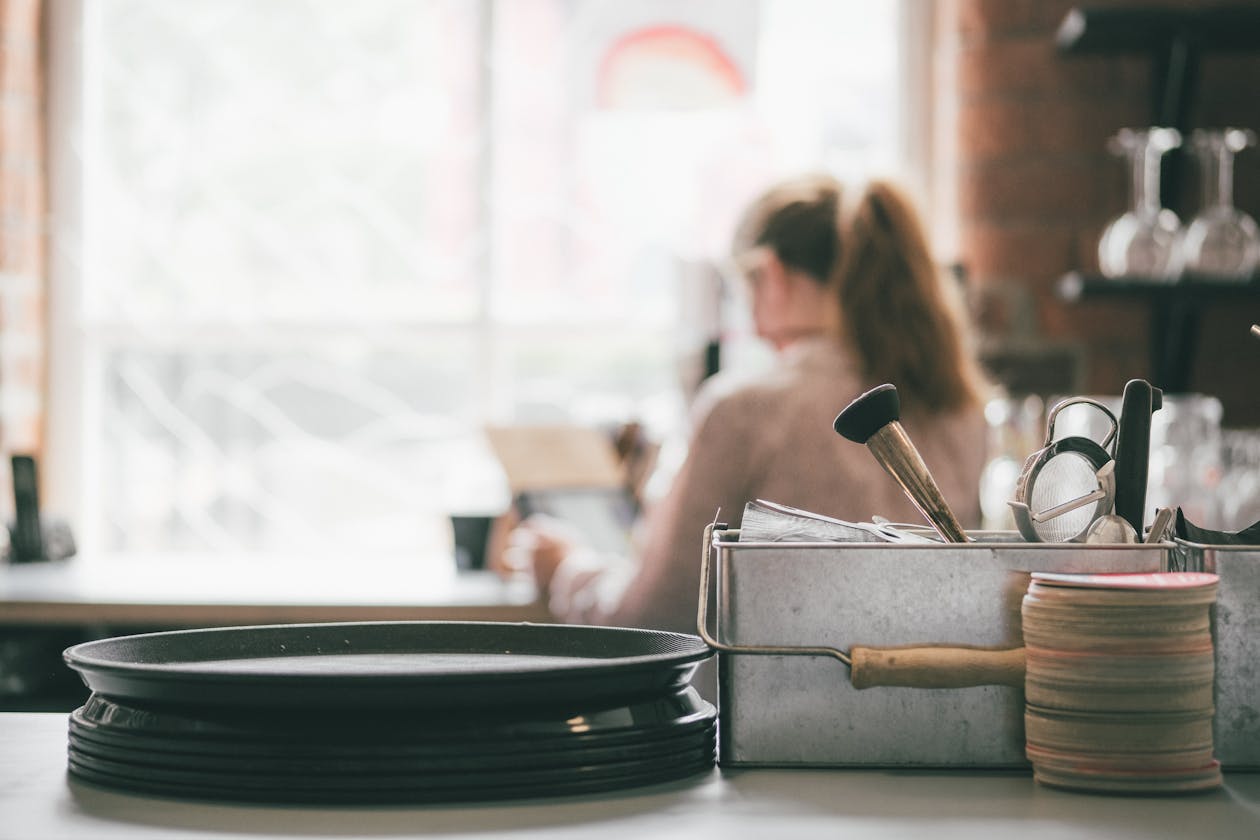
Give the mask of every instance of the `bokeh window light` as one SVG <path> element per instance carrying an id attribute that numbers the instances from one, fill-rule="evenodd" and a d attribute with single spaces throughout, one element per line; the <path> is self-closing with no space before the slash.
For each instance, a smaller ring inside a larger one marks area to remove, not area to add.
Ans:
<path id="1" fill-rule="evenodd" d="M 786 172 L 824 168 L 845 175 L 898 170 L 900 145 L 899 4 L 836 0 L 368 0 L 97 0 L 82 3 L 82 231 L 78 315 L 58 346 L 82 357 L 84 399 L 73 448 L 90 465 L 76 501 L 79 543 L 94 554 L 247 552 L 442 554 L 451 512 L 488 512 L 506 503 L 506 490 L 479 431 L 485 423 L 568 422 L 605 425 L 636 419 L 662 435 L 681 424 L 686 410 L 686 354 L 721 320 L 686 286 L 724 256 L 737 211 L 760 187 Z M 720 327 L 734 347 L 742 325 L 729 319 Z"/>

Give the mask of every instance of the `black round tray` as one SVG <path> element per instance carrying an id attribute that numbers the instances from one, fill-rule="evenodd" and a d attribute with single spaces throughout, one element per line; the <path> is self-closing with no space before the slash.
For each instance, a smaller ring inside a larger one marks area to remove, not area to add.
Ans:
<path id="1" fill-rule="evenodd" d="M 274 625 L 165 632 L 112 638 L 78 644 L 65 651 L 65 660 L 94 692 L 110 697 L 161 704 L 288 709 L 398 709 L 471 713 L 486 709 L 519 710 L 541 708 L 581 710 L 676 692 L 687 685 L 697 666 L 712 653 L 699 637 L 660 631 L 608 627 L 486 622 L 372 622 Z"/>

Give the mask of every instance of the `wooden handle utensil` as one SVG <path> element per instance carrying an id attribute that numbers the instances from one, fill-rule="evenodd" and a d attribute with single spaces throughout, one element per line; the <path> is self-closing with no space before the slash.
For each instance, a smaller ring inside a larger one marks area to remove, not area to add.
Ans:
<path id="1" fill-rule="evenodd" d="M 879 686 L 893 686 L 927 688 L 955 688 L 985 685 L 1006 685 L 1023 689 L 1025 676 L 1025 648 L 1002 649 L 923 645 L 890 648 L 853 647 L 849 652 L 851 659 L 851 684 L 858 689 Z"/>

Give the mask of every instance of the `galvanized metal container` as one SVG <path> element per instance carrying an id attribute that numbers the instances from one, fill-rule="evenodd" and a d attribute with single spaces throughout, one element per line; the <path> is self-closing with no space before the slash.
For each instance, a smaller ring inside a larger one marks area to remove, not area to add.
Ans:
<path id="1" fill-rule="evenodd" d="M 739 532 L 717 529 L 706 533 L 704 557 L 706 583 L 712 559 L 716 582 L 716 629 L 706 633 L 719 649 L 720 761 L 725 765 L 790 766 L 1025 767 L 1022 689 L 987 684 L 962 688 L 852 687 L 847 665 L 824 649 L 844 652 L 855 646 L 947 645 L 1022 648 L 1020 606 L 1032 572 L 1155 572 L 1177 568 L 1172 544 L 1126 545 L 1035 544 L 1013 541 L 942 544 L 737 542 Z M 707 618 L 707 590 L 700 609 L 702 621 Z"/>
<path id="2" fill-rule="evenodd" d="M 1230 770 L 1260 770 L 1260 546 L 1205 545 L 1176 539 L 1176 549 L 1186 570 L 1215 573 L 1220 579 L 1217 600 L 1211 611 L 1215 657 L 1215 685 L 1214 752 L 1223 767 Z"/>

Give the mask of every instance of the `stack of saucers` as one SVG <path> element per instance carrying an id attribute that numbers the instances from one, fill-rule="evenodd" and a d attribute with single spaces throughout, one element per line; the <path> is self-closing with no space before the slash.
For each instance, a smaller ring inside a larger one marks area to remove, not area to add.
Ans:
<path id="1" fill-rule="evenodd" d="M 95 692 L 69 719 L 68 768 L 76 779 L 130 791 L 184 797 L 275 802 L 363 803 L 471 801 L 589 793 L 677 780 L 713 768 L 716 712 L 686 682 L 708 649 L 696 637 L 614 628 L 414 622 L 236 628 L 124 637 L 76 646 L 66 656 Z"/>
<path id="2" fill-rule="evenodd" d="M 1220 767 L 1213 755 L 1213 650 L 1209 613 L 1217 592 L 1217 575 L 1192 573 L 1081 575 L 1036 573 L 1021 606 L 1026 651 L 1025 718 L 1028 757 L 1037 780 L 1048 785 L 1089 791 L 1127 793 L 1181 793 L 1217 788 L 1222 782 Z"/>

